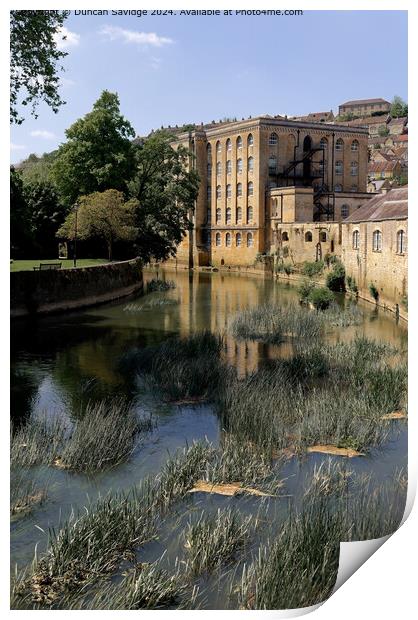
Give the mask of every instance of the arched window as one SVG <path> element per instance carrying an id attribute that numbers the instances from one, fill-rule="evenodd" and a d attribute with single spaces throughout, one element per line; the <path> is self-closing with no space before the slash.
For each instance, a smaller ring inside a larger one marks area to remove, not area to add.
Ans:
<path id="1" fill-rule="evenodd" d="M 216 246 L 221 246 L 221 235 L 220 233 L 216 233 Z"/>
<path id="2" fill-rule="evenodd" d="M 334 191 L 337 192 L 342 192 L 342 185 L 338 184 L 336 184 L 334 188 Z"/>
<path id="3" fill-rule="evenodd" d="M 238 136 L 237 141 L 237 148 L 238 150 L 242 149 L 243 144 L 242 137 L 240 136 Z"/>
<path id="4" fill-rule="evenodd" d="M 208 143 L 207 146 L 207 160 L 210 161 L 212 156 L 212 148 L 210 143 Z"/>
<path id="5" fill-rule="evenodd" d="M 221 187 L 219 184 L 216 189 L 216 195 L 217 199 L 220 199 L 222 194 L 221 193 Z"/>
<path id="6" fill-rule="evenodd" d="M 253 247 L 253 235 L 250 231 L 250 233 L 247 233 L 247 247 Z"/>
<path id="7" fill-rule="evenodd" d="M 275 174 L 277 171 L 277 159 L 275 155 L 270 155 L 268 161 L 269 173 L 271 173 Z"/>
<path id="8" fill-rule="evenodd" d="M 341 215 L 342 219 L 348 218 L 350 209 L 349 205 L 345 204 L 344 203 L 341 207 Z"/>
<path id="9" fill-rule="evenodd" d="M 247 209 L 247 222 L 249 223 L 253 221 L 253 207 L 251 206 L 250 205 Z"/>
<path id="10" fill-rule="evenodd" d="M 236 236 L 236 246 L 239 247 L 241 246 L 242 242 L 242 237 L 241 233 L 237 233 Z"/>
<path id="11" fill-rule="evenodd" d="M 350 172 L 351 176 L 357 176 L 358 174 L 358 163 L 354 161 L 352 161 L 350 165 Z"/>
<path id="12" fill-rule="evenodd" d="M 242 183 L 238 183 L 237 186 L 237 197 L 241 197 L 242 195 Z"/>
<path id="13" fill-rule="evenodd" d="M 216 170 L 217 176 L 220 176 L 222 171 L 222 167 L 221 162 L 217 162 L 216 166 Z"/>
<path id="14" fill-rule="evenodd" d="M 397 233 L 397 253 L 400 254 L 404 254 L 406 251 L 406 236 L 405 231 L 401 229 Z"/>
<path id="15" fill-rule="evenodd" d="M 327 150 L 328 146 L 328 142 L 327 138 L 323 137 L 320 141 L 320 148 L 323 150 Z"/>
<path id="16" fill-rule="evenodd" d="M 221 223 L 221 210 L 222 209 L 218 208 L 216 210 L 216 223 L 219 224 Z"/>
<path id="17" fill-rule="evenodd" d="M 354 230 L 353 233 L 353 239 L 352 246 L 353 244 L 353 249 L 359 249 L 360 239 L 360 235 L 359 230 Z"/>
<path id="18" fill-rule="evenodd" d="M 321 231 L 319 235 L 319 238 L 320 242 L 326 242 L 327 240 L 327 233 L 325 231 Z"/>
<path id="19" fill-rule="evenodd" d="M 248 172 L 253 172 L 254 168 L 254 159 L 251 155 L 248 159 Z"/>
<path id="20" fill-rule="evenodd" d="M 335 174 L 338 175 L 342 175 L 343 173 L 343 162 L 339 160 L 335 162 Z"/>
<path id="21" fill-rule="evenodd" d="M 353 193 L 358 191 L 358 186 L 354 184 L 352 185 L 351 186 L 350 191 L 353 192 Z"/>
<path id="22" fill-rule="evenodd" d="M 206 221 L 206 223 L 211 223 L 211 210 L 209 207 L 207 210 Z"/>
<path id="23" fill-rule="evenodd" d="M 236 218 L 237 222 L 241 222 L 242 220 L 242 208 L 240 207 L 238 207 L 236 211 Z"/>
<path id="24" fill-rule="evenodd" d="M 254 143 L 254 139 L 252 134 L 250 133 L 248 136 L 247 143 L 248 147 L 252 147 Z"/>
<path id="25" fill-rule="evenodd" d="M 252 196 L 253 194 L 253 182 L 249 182 L 248 185 L 248 196 Z"/>
<path id="26" fill-rule="evenodd" d="M 210 178 L 212 171 L 212 166 L 211 162 L 208 162 L 207 167 L 207 176 L 209 176 Z"/>
<path id="27" fill-rule="evenodd" d="M 344 147 L 344 141 L 340 138 L 336 140 L 335 146 L 335 150 L 338 151 L 343 151 Z"/>
<path id="28" fill-rule="evenodd" d="M 278 144 L 278 138 L 277 134 L 273 132 L 273 133 L 270 134 L 268 140 L 268 145 L 270 146 L 274 146 Z"/>
<path id="29" fill-rule="evenodd" d="M 226 189 L 226 193 L 227 199 L 230 199 L 232 195 L 232 188 L 230 184 L 227 184 Z"/>
<path id="30" fill-rule="evenodd" d="M 282 241 L 289 241 L 289 238 L 288 233 L 289 232 L 285 231 L 282 234 Z"/>
<path id="31" fill-rule="evenodd" d="M 217 154 L 220 154 L 221 152 L 221 147 L 222 149 L 220 141 L 217 141 L 216 146 L 216 150 Z"/>
<path id="32" fill-rule="evenodd" d="M 226 147 L 228 153 L 229 152 L 232 150 L 232 143 L 230 139 L 228 139 L 226 143 Z"/>
<path id="33" fill-rule="evenodd" d="M 212 190 L 211 186 L 207 186 L 207 199 L 209 203 L 211 200 Z"/>
<path id="34" fill-rule="evenodd" d="M 382 234 L 380 230 L 375 230 L 373 233 L 373 251 L 378 252 L 382 251 Z"/>
<path id="35" fill-rule="evenodd" d="M 312 242 L 313 238 L 312 232 L 311 231 L 307 231 L 305 234 L 305 242 Z"/>
<path id="36" fill-rule="evenodd" d="M 227 224 L 231 224 L 232 220 L 232 213 L 231 208 L 228 207 L 226 210 L 226 222 Z"/>
<path id="37" fill-rule="evenodd" d="M 357 140 L 353 140 L 351 144 L 351 151 L 353 152 L 357 152 L 359 149 L 359 142 Z"/>
<path id="38" fill-rule="evenodd" d="M 232 173 L 232 164 L 231 160 L 227 160 L 226 165 L 226 171 L 228 175 Z"/>
<path id="39" fill-rule="evenodd" d="M 226 236 L 226 246 L 229 247 L 231 246 L 231 233 L 227 233 Z"/>
<path id="40" fill-rule="evenodd" d="M 243 163 L 241 158 L 240 157 L 237 161 L 237 174 L 241 174 L 243 169 Z"/>

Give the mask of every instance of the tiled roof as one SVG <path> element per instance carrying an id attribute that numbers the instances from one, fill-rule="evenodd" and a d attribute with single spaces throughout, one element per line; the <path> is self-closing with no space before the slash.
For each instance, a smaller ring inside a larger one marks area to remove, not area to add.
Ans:
<path id="1" fill-rule="evenodd" d="M 389 104 L 391 103 L 381 98 L 375 98 L 377 99 L 373 99 L 355 100 L 349 101 L 342 104 L 340 104 L 340 107 L 344 106 L 353 105 L 371 104 L 376 103 L 384 103 Z"/>
<path id="2" fill-rule="evenodd" d="M 345 219 L 344 222 L 353 222 L 376 221 L 391 219 L 406 219 L 408 216 L 408 186 L 390 190 L 388 193 L 375 196 L 353 212 L 350 216 Z"/>
<path id="3" fill-rule="evenodd" d="M 397 160 L 392 160 L 388 161 L 380 161 L 370 162 L 368 166 L 368 172 L 370 173 L 375 172 L 379 173 L 380 172 L 392 171 L 396 168 L 395 167 L 398 162 Z"/>
<path id="4" fill-rule="evenodd" d="M 392 138 L 394 142 L 408 142 L 408 134 L 401 134 L 403 135 L 393 136 L 393 138 Z"/>

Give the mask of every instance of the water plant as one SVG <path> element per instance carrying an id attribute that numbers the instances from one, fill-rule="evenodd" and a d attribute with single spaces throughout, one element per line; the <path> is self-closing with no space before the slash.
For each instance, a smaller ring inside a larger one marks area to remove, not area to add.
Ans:
<path id="1" fill-rule="evenodd" d="M 377 303 L 379 299 L 379 292 L 377 288 L 374 283 L 370 283 L 369 286 L 369 290 L 370 294 L 372 297 L 376 302 Z"/>
<path id="2" fill-rule="evenodd" d="M 170 280 L 162 280 L 157 278 L 150 280 L 147 284 L 146 291 L 147 293 L 156 292 L 164 292 L 171 289 L 175 289 L 176 285 L 174 281 Z"/>
<path id="3" fill-rule="evenodd" d="M 329 308 L 334 299 L 333 295 L 329 288 L 323 287 L 314 287 L 310 292 L 307 299 L 313 305 L 316 310 L 325 310 Z"/>
<path id="4" fill-rule="evenodd" d="M 345 268 L 341 262 L 335 262 L 332 270 L 327 274 L 326 279 L 326 285 L 331 291 L 335 291 L 337 292 L 345 290 Z"/>
<path id="5" fill-rule="evenodd" d="M 10 459 L 12 468 L 17 467 L 22 467 L 27 468 L 35 465 L 50 464 L 56 459 L 61 448 L 62 444 L 68 425 L 60 415 L 50 416 L 43 414 L 39 416 L 31 416 L 25 424 L 21 426 L 16 430 L 11 426 L 11 438 Z"/>
<path id="6" fill-rule="evenodd" d="M 324 261 L 322 260 L 312 262 L 306 261 L 302 264 L 301 272 L 304 276 L 313 277 L 323 272 L 324 266 Z"/>

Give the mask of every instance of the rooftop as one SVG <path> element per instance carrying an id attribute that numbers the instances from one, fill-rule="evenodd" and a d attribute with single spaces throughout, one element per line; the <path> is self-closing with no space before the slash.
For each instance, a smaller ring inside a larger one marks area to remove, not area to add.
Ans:
<path id="1" fill-rule="evenodd" d="M 342 104 L 340 104 L 340 107 L 345 106 L 351 106 L 369 104 L 380 103 L 384 103 L 390 105 L 390 102 L 387 101 L 381 98 L 373 98 L 375 99 L 370 99 L 356 100 L 348 101 Z"/>
<path id="2" fill-rule="evenodd" d="M 389 193 L 376 195 L 356 210 L 348 217 L 343 221 L 347 223 L 403 219 L 408 218 L 408 186 L 390 190 Z"/>

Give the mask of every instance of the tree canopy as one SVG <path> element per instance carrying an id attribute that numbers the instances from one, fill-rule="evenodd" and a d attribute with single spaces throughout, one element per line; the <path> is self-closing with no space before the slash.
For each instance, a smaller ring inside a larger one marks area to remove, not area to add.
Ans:
<path id="1" fill-rule="evenodd" d="M 44 101 L 56 113 L 61 105 L 65 103 L 58 92 L 59 84 L 59 78 L 58 71 L 64 69 L 58 63 L 68 54 L 58 48 L 59 32 L 66 18 L 66 11 L 15 10 L 10 12 L 10 119 L 12 123 L 21 124 L 24 120 L 18 106 L 31 106 L 31 114 L 37 117 L 36 111 L 40 101 Z M 61 39 L 65 39 L 65 35 L 61 35 Z"/>
<path id="2" fill-rule="evenodd" d="M 125 192 L 127 187 L 127 182 L 132 178 L 134 162 L 134 149 L 131 140 L 135 135 L 133 127 L 120 113 L 118 95 L 104 90 L 100 97 L 93 106 L 93 110 L 77 121 L 66 131 L 67 142 L 60 146 L 52 170 L 54 179 L 64 203 L 70 206 L 81 196 L 113 189 Z"/>
<path id="3" fill-rule="evenodd" d="M 10 172 L 10 213 L 11 251 L 13 256 L 24 256 L 26 248 L 31 246 L 32 240 L 29 214 L 27 210 L 27 206 L 24 194 L 24 188 L 21 176 L 12 166 Z"/>
<path id="4" fill-rule="evenodd" d="M 400 96 L 395 96 L 392 101 L 391 105 L 390 114 L 392 118 L 397 118 L 404 117 L 408 115 L 408 105 Z"/>

